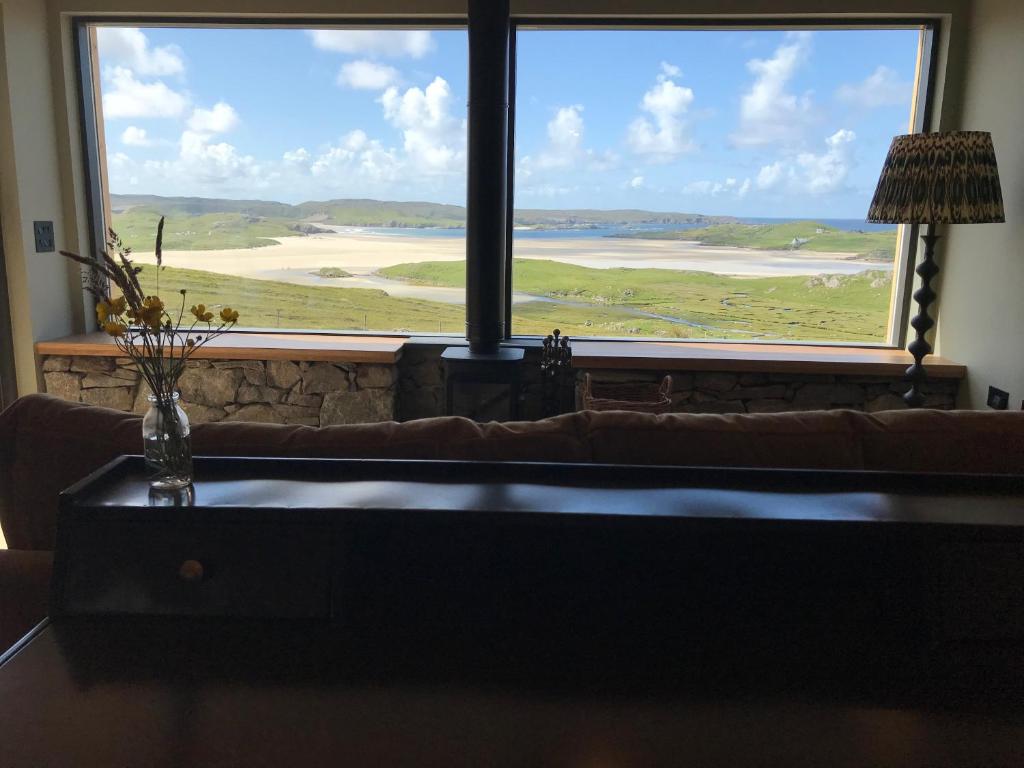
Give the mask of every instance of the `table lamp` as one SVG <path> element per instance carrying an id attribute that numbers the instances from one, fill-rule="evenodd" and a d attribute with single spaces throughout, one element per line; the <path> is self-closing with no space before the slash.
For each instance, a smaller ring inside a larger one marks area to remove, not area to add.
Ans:
<path id="1" fill-rule="evenodd" d="M 928 225 L 927 234 L 921 235 L 925 245 L 924 257 L 915 270 L 921 279 L 921 287 L 912 295 L 918 306 L 918 314 L 910 321 L 917 337 L 907 346 L 915 361 L 907 370 L 907 379 L 912 385 L 903 398 L 910 407 L 920 407 L 925 399 L 920 388 L 927 376 L 921 360 L 933 350 L 925 335 L 935 325 L 927 310 L 937 296 L 929 284 L 940 270 L 934 259 L 937 225 L 1004 222 L 1004 214 L 998 171 L 991 135 L 987 132 L 965 131 L 903 135 L 894 137 L 886 158 L 867 217 L 867 222 Z"/>

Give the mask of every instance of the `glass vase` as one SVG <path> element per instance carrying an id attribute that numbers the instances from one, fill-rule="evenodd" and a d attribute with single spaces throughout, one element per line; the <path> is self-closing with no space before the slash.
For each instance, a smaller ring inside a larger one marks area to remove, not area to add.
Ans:
<path id="1" fill-rule="evenodd" d="M 145 460 L 150 488 L 161 490 L 181 489 L 189 486 L 193 480 L 193 469 L 189 420 L 179 403 L 180 397 L 177 392 L 147 395 L 150 406 L 143 419 L 142 426 Z"/>

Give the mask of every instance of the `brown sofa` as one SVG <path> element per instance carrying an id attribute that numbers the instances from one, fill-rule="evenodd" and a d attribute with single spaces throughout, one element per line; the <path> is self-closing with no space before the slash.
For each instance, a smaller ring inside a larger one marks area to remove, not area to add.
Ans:
<path id="1" fill-rule="evenodd" d="M 1024 413 L 917 410 L 869 414 L 843 410 L 773 414 L 669 414 L 660 416 L 620 412 L 579 412 L 537 422 L 479 424 L 457 417 L 324 428 L 224 422 L 197 425 L 192 432 L 195 455 L 255 455 L 289 457 L 337 457 L 594 462 L 638 464 L 1011 473 L 1024 472 Z M 58 492 L 114 457 L 140 450 L 140 416 L 66 401 L 43 394 L 23 397 L 0 415 L 0 522 L 10 550 L 0 552 L 0 652 L 44 616 Z"/>

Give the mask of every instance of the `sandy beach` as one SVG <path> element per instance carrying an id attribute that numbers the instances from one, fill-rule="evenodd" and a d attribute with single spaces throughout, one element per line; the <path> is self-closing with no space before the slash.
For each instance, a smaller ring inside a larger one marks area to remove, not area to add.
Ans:
<path id="1" fill-rule="evenodd" d="M 164 251 L 165 265 L 302 284 L 385 288 L 393 292 L 402 284 L 375 276 L 375 270 L 391 265 L 432 261 L 462 261 L 465 257 L 465 240 L 455 237 L 425 237 L 355 232 L 276 239 L 276 244 L 260 248 L 195 251 Z M 850 259 L 848 254 L 756 250 L 728 247 L 707 247 L 695 242 L 584 237 L 574 238 L 521 240 L 515 244 L 514 258 L 545 259 L 594 268 L 624 267 L 706 271 L 735 276 L 770 276 L 856 273 L 868 269 L 889 269 L 891 265 Z M 322 267 L 337 267 L 350 273 L 354 277 L 341 279 L 320 278 L 310 273 Z M 141 263 L 153 258 L 137 253 Z"/>

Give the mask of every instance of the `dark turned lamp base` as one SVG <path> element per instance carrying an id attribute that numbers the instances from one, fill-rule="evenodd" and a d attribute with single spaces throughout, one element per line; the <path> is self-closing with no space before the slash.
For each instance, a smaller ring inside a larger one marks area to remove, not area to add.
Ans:
<path id="1" fill-rule="evenodd" d="M 912 386 L 902 397 L 910 408 L 921 407 L 925 401 L 921 388 L 928 376 L 921 360 L 932 351 L 932 347 L 926 339 L 927 332 L 935 325 L 927 310 L 937 296 L 930 284 L 940 270 L 934 259 L 935 245 L 940 236 L 935 234 L 935 225 L 929 225 L 928 234 L 920 236 L 925 245 L 924 257 L 916 269 L 916 273 L 921 279 L 921 287 L 912 295 L 918 306 L 918 314 L 911 320 L 910 325 L 916 332 L 916 338 L 910 342 L 907 348 L 914 358 L 915 363 L 906 370 L 906 378 Z"/>

